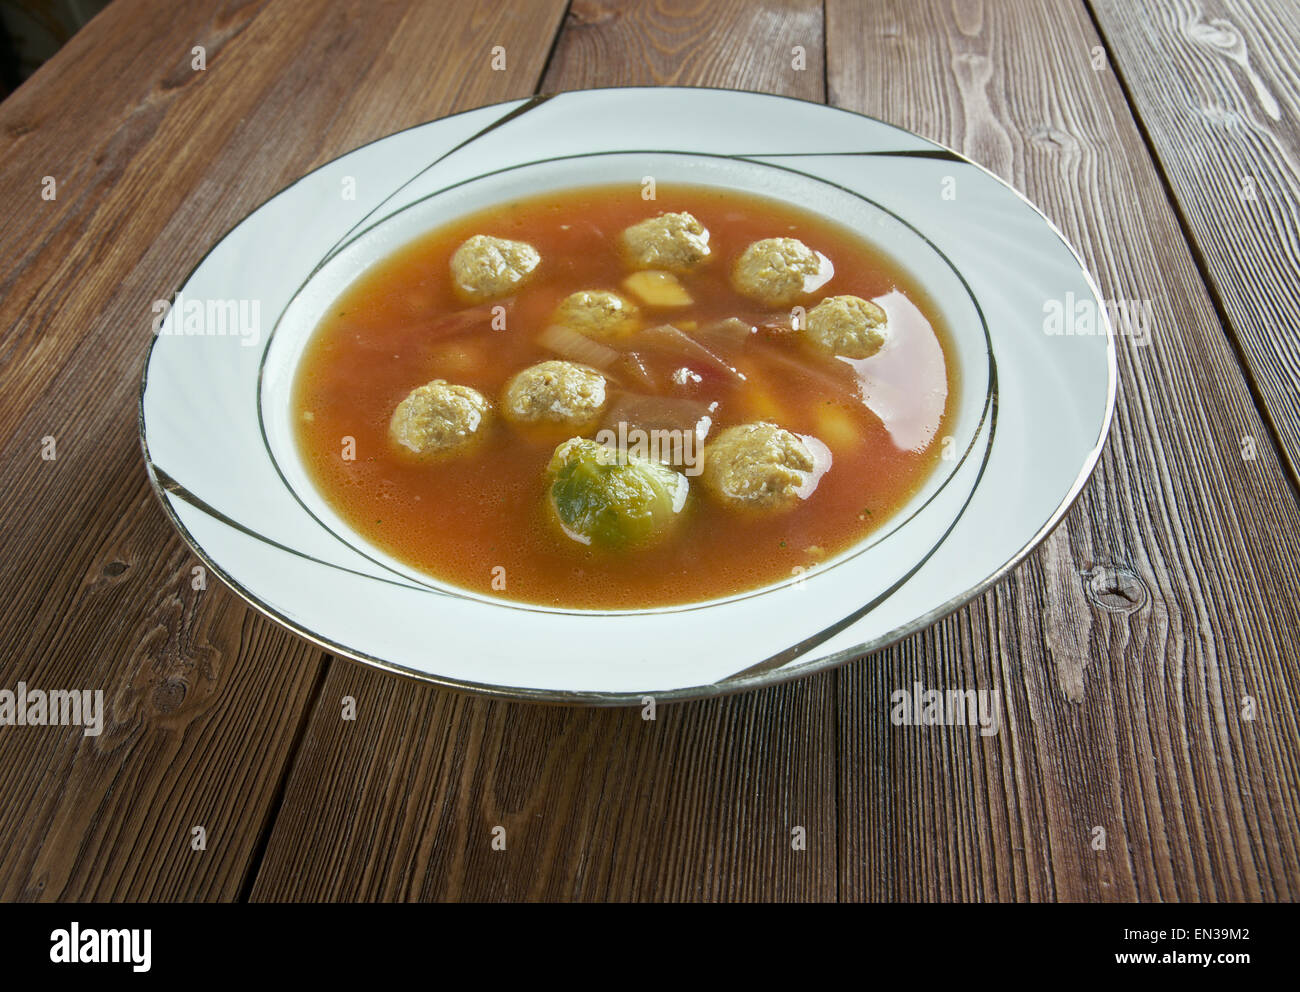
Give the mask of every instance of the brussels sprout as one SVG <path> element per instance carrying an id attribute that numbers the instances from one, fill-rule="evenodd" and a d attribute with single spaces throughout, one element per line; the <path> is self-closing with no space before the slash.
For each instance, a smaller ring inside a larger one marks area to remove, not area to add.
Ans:
<path id="1" fill-rule="evenodd" d="M 547 469 L 550 505 L 565 534 L 581 543 L 614 548 L 644 545 L 665 534 L 679 518 L 689 489 L 686 478 L 671 468 L 584 438 L 573 438 L 558 446 Z"/>

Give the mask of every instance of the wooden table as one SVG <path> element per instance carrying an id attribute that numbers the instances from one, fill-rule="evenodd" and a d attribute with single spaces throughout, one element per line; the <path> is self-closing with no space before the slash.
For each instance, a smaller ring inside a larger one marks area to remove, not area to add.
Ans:
<path id="1" fill-rule="evenodd" d="M 850 0 L 586 0 L 116 1 L 0 107 L 0 362 L 4 525 L 0 543 L 0 686 L 103 687 L 106 729 L 0 727 L 0 898 L 7 900 L 598 899 L 1293 900 L 1300 896 L 1300 606 L 1300 373 L 1297 196 L 1300 192 L 1300 30 L 1288 0 L 1091 0 L 857 3 Z M 957 148 L 1025 192 L 1077 245 L 1107 298 L 1151 301 L 1151 339 L 1119 338 L 1120 390 L 1115 422 L 1098 472 L 1065 522 L 1009 579 L 925 632 L 834 672 L 740 697 L 662 707 L 654 723 L 634 711 L 594 711 L 481 701 L 394 678 L 325 654 L 261 617 L 220 584 L 192 589 L 193 557 L 166 521 L 147 484 L 137 440 L 136 399 L 154 299 L 169 296 L 200 256 L 246 213 L 302 173 L 371 139 L 444 114 L 542 91 L 653 82 L 770 91 L 863 111 Z M 999 735 L 891 724 L 889 694 L 913 684 L 1001 689 L 1006 714 Z M 356 698 L 357 720 L 340 719 L 343 697 Z M 507 828 L 507 850 L 492 849 L 493 827 Z M 507 69 L 490 68 L 495 45 L 506 47 Z"/>

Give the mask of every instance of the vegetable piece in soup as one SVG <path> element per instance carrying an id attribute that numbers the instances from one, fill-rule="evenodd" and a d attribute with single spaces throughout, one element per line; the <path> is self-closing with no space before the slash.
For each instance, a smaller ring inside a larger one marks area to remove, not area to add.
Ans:
<path id="1" fill-rule="evenodd" d="M 643 270 L 633 273 L 623 280 L 623 287 L 640 299 L 641 303 L 649 307 L 666 308 L 678 308 L 692 305 L 694 301 L 687 290 L 671 272 L 656 270 Z"/>
<path id="2" fill-rule="evenodd" d="M 668 467 L 588 439 L 574 438 L 558 446 L 547 469 L 549 483 L 548 502 L 565 534 L 579 543 L 614 548 L 644 546 L 665 536 L 679 520 L 689 492 L 687 478 Z"/>

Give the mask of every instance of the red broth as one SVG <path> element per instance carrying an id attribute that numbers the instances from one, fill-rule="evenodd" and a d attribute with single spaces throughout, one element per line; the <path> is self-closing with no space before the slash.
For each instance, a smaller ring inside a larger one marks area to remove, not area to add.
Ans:
<path id="1" fill-rule="evenodd" d="M 882 527 L 934 472 L 955 405 L 956 385 L 946 332 L 921 288 L 880 251 L 835 222 L 774 200 L 710 188 L 660 185 L 654 202 L 642 200 L 640 186 L 601 186 L 521 198 L 457 220 L 417 239 L 370 269 L 338 298 L 309 341 L 296 374 L 292 401 L 300 455 L 322 496 L 356 531 L 392 556 L 442 582 L 490 597 L 561 608 L 634 609 L 683 604 L 743 593 L 814 569 Z M 558 302 L 579 289 L 610 289 L 635 300 L 619 286 L 628 273 L 617 246 L 622 229 L 663 211 L 693 213 L 710 231 L 711 260 L 695 273 L 679 277 L 695 302 L 682 310 L 642 309 L 647 325 L 671 321 L 745 376 L 742 382 L 697 353 L 654 353 L 647 359 L 653 390 L 643 382 L 610 383 L 611 408 L 624 393 L 654 393 L 716 403 L 710 437 L 729 425 L 766 420 L 825 443 L 833 461 L 810 496 L 788 510 L 760 514 L 719 504 L 694 476 L 684 517 L 666 540 L 647 548 L 612 550 L 577 543 L 561 531 L 547 510 L 545 470 L 557 440 L 528 436 L 497 416 L 484 441 L 467 453 L 422 463 L 402 455 L 388 438 L 388 419 L 409 390 L 437 378 L 473 387 L 495 403 L 507 379 L 527 365 L 558 357 L 537 342 Z M 852 294 L 879 302 L 890 316 L 891 342 L 876 357 L 852 362 L 815 353 L 781 325 L 791 318 L 738 295 L 728 280 L 732 262 L 753 240 L 795 236 L 833 261 L 835 276 L 801 304 L 809 309 L 825 296 Z M 453 294 L 448 261 L 458 245 L 476 233 L 527 241 L 543 258 L 527 285 L 504 302 L 505 329 L 493 329 L 489 304 L 463 321 L 448 317 L 471 308 Z M 761 327 L 738 338 L 701 332 L 734 315 Z M 682 384 L 668 372 L 680 365 L 695 373 Z M 345 437 L 354 440 L 352 459 L 345 458 Z"/>

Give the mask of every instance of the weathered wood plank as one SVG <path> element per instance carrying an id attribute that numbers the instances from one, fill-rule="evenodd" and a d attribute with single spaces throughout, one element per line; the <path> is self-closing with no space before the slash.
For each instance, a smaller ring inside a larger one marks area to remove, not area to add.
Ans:
<path id="1" fill-rule="evenodd" d="M 823 63 L 824 45 L 821 4 L 804 0 L 653 0 L 637 3 L 620 0 L 573 0 L 551 69 L 543 83 L 544 91 L 603 86 L 667 85 L 708 86 L 774 92 L 816 101 L 825 100 Z M 795 47 L 800 45 L 807 64 L 804 69 L 794 69 Z"/>
<path id="2" fill-rule="evenodd" d="M 835 897 L 834 673 L 748 696 L 658 708 L 656 721 L 644 721 L 639 711 L 567 710 L 465 699 L 337 662 L 331 665 L 253 892 L 254 899 L 829 899 Z M 822 97 L 820 3 L 596 3 L 575 1 L 541 88 L 548 91 L 599 85 L 663 83 L 732 86 Z M 341 699 L 351 695 L 359 706 L 356 723 L 342 721 Z M 791 49 L 801 43 L 807 51 L 807 69 L 792 70 Z M 792 850 L 792 829 L 805 827 L 808 850 Z M 492 830 L 504 826 L 507 850 L 492 850 Z"/>
<path id="3" fill-rule="evenodd" d="M 1291 898 L 1299 891 L 1296 833 L 1296 505 L 1114 79 L 1089 64 L 1096 37 L 1080 8 L 928 4 L 866 8 L 830 0 L 831 98 L 954 144 L 1027 191 L 1081 247 L 1108 296 L 1152 298 L 1159 316 L 1149 348 L 1123 341 L 1121 408 L 1099 479 L 1041 553 L 982 601 L 891 651 L 838 673 L 738 699 L 662 708 L 653 724 L 630 712 L 565 711 L 468 700 L 333 662 L 314 708 L 253 895 L 258 898 L 834 898 L 838 882 L 847 898 Z M 153 505 L 135 459 L 132 404 L 148 309 L 223 230 L 285 181 L 361 141 L 444 112 L 528 92 L 537 82 L 560 6 L 489 4 L 431 18 L 419 4 L 237 6 L 163 17 L 149 4 L 121 0 L 0 109 L 1 190 L 15 209 L 0 242 L 15 267 L 0 275 L 0 412 L 5 508 L 23 523 L 0 534 L 1 686 L 106 687 L 111 713 L 104 737 L 35 728 L 0 729 L 0 898 L 191 898 L 239 893 L 318 674 L 317 653 L 243 609 L 225 589 L 190 590 L 190 560 Z M 543 87 L 688 81 L 820 96 L 818 5 L 730 4 L 723 7 L 577 4 Z M 890 726 L 889 692 L 913 683 L 1001 688 L 1005 726 L 993 739 Z M 96 41 L 102 21 L 136 39 L 149 26 L 147 50 Z M 193 38 L 210 41 L 208 77 L 185 74 Z M 511 49 L 509 74 L 480 72 L 495 43 Z M 37 200 L 51 161 L 60 171 L 60 200 Z M 809 72 L 789 71 L 792 45 L 807 46 Z M 208 827 L 208 852 L 189 850 L 192 825 Z M 807 827 L 809 851 L 790 851 L 790 827 Z M 443 60 L 432 83 L 417 68 L 432 50 Z M 39 460 L 44 435 L 59 437 L 59 459 Z M 358 721 L 339 719 L 342 696 L 358 699 Z M 1089 847 L 1094 825 L 1108 829 L 1106 852 Z M 1255 721 L 1240 718 L 1244 695 L 1259 701 Z M 1257 459 L 1240 458 L 1245 435 L 1260 442 Z M 490 848 L 495 825 L 506 827 L 507 851 Z"/>
<path id="4" fill-rule="evenodd" d="M 585 710 L 480 701 L 389 678 L 338 660 L 332 664 L 288 786 L 252 899 L 468 900 L 781 899 L 834 898 L 833 733 L 831 675 L 739 699 L 663 706 L 650 722 L 637 710 Z M 803 825 L 810 840 L 807 853 L 791 850 L 791 830 Z M 356 720 L 342 720 L 344 697 L 356 700 Z M 496 828 L 504 829 L 505 850 L 493 849 Z"/>
<path id="5" fill-rule="evenodd" d="M 0 539 L 1 687 L 104 688 L 109 711 L 103 736 L 84 739 L 77 729 L 0 728 L 0 899 L 236 898 L 253 866 L 323 664 L 320 652 L 249 611 L 214 579 L 203 592 L 190 589 L 192 561 L 147 489 L 136 436 L 136 400 L 153 299 L 168 296 L 207 248 L 252 208 L 314 165 L 389 131 L 453 109 L 455 100 L 485 104 L 530 92 L 543 62 L 525 59 L 506 72 L 474 74 L 496 43 L 528 45 L 554 32 L 563 4 L 468 4 L 438 11 L 420 2 L 190 5 L 118 0 L 0 108 L 1 189 L 10 212 L 0 236 L 6 267 L 0 278 L 0 419 L 6 439 L 0 451 L 7 525 Z M 207 827 L 207 851 L 191 851 L 191 827 Z M 58 199 L 41 200 L 41 178 L 56 175 Z M 430 83 L 424 68 L 430 51 L 439 52 L 439 78 Z M 206 70 L 191 69 L 193 46 L 205 46 Z M 56 460 L 39 457 L 46 436 L 56 438 Z"/>
<path id="6" fill-rule="evenodd" d="M 1276 448 L 1272 446 L 1113 73 L 1091 67 L 1099 41 L 1085 10 L 1075 2 L 862 4 L 827 0 L 828 77 L 831 103 L 873 114 L 955 147 L 1026 192 L 1081 250 L 1107 298 L 1151 299 L 1156 313 L 1149 346 L 1120 338 L 1120 403 L 1103 463 L 1079 504 L 1044 547 L 989 595 L 882 658 L 842 670 L 840 699 L 841 891 L 846 898 L 1093 899 L 1293 899 L 1300 893 L 1298 684 L 1297 505 Z M 889 723 L 890 693 L 915 681 L 930 687 L 998 688 L 1005 708 L 1003 730 L 989 739 L 960 730 L 895 727 Z M 1258 457 L 1243 461 L 1242 437 L 1258 440 Z M 1105 851 L 1091 847 L 1097 825 L 1107 830 Z M 1242 717 L 1246 695 L 1258 701 L 1255 720 Z"/>
<path id="7" fill-rule="evenodd" d="M 1209 281 L 1216 302 L 1235 341 L 1287 459 L 1293 479 L 1300 480 L 1300 349 L 1295 315 L 1300 309 L 1300 245 L 1295 206 L 1300 196 L 1300 23 L 1294 3 L 1275 0 L 1228 0 L 1122 3 L 1100 0 L 1091 4 L 1118 73 L 1139 117 Z"/>

